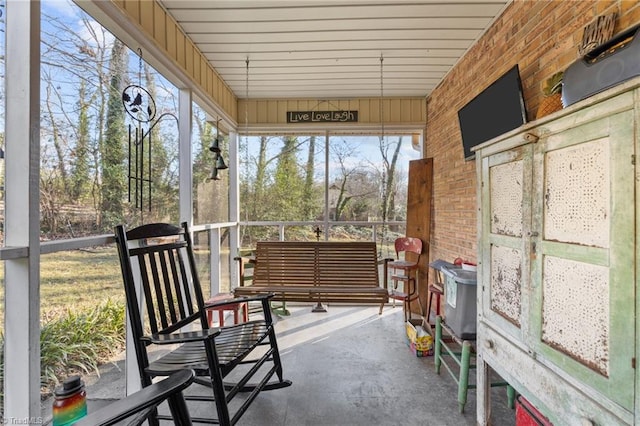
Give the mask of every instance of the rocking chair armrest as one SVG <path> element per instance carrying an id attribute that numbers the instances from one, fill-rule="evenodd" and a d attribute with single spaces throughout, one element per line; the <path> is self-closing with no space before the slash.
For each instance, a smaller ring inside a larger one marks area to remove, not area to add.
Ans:
<path id="1" fill-rule="evenodd" d="M 195 331 L 167 334 L 154 334 L 142 337 L 141 340 L 155 344 L 173 344 L 202 341 L 212 338 L 220 334 L 220 328 L 211 328 Z"/>
<path id="2" fill-rule="evenodd" d="M 240 261 L 246 263 L 255 263 L 255 255 L 241 255 L 234 257 L 233 260 L 238 261 Z"/>
<path id="3" fill-rule="evenodd" d="M 247 276 L 244 271 L 248 268 L 253 268 L 256 262 L 254 255 L 249 255 L 247 256 L 237 256 L 233 259 L 238 262 L 239 273 L 240 281 L 240 286 L 244 286 L 246 281 L 251 281 L 253 276 Z"/>
<path id="4" fill-rule="evenodd" d="M 204 307 L 207 308 L 222 306 L 230 304 L 234 304 L 246 302 L 261 301 L 266 299 L 270 299 L 275 296 L 272 292 L 267 294 L 261 294 L 250 296 L 243 296 L 235 297 L 224 300 L 211 303 L 206 303 Z"/>
<path id="5" fill-rule="evenodd" d="M 84 417 L 74 424 L 80 426 L 106 426 L 115 424 L 136 414 L 150 414 L 152 411 L 144 411 L 154 408 L 165 400 L 170 398 L 174 398 L 188 386 L 193 382 L 195 375 L 192 370 L 182 370 L 161 381 L 153 384 L 135 393 L 117 401 L 107 406 Z M 144 416 L 141 421 L 148 416 Z"/>

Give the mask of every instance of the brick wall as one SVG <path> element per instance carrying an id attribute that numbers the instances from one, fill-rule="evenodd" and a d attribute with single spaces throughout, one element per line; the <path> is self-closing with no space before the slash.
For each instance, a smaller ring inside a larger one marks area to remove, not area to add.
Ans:
<path id="1" fill-rule="evenodd" d="M 464 162 L 457 111 L 486 87 L 514 65 L 519 64 L 528 119 L 533 121 L 542 96 L 543 81 L 556 72 L 566 69 L 578 56 L 577 51 L 583 35 L 583 28 L 598 16 L 617 11 L 615 34 L 640 22 L 640 1 L 545 1 L 515 0 L 501 15 L 427 99 L 427 124 L 424 156 L 434 158 L 432 221 L 429 261 L 441 258 L 452 261 L 456 256 L 475 261 L 477 257 L 476 229 L 477 221 L 475 162 Z"/>

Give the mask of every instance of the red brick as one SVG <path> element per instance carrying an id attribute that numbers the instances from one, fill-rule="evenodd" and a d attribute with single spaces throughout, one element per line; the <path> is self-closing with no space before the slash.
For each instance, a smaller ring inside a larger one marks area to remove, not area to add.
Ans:
<path id="1" fill-rule="evenodd" d="M 462 157 L 462 144 L 457 115 L 457 111 L 515 63 L 519 63 L 528 118 L 533 119 L 542 96 L 543 81 L 556 71 L 566 69 L 577 57 L 584 27 L 597 16 L 615 11 L 619 12 L 616 27 L 616 33 L 640 22 L 640 4 L 636 1 L 606 1 L 602 0 L 560 1 L 519 0 L 511 3 L 477 43 L 431 94 L 427 101 L 426 157 L 434 157 L 432 232 L 430 260 L 440 258 L 451 260 L 458 256 L 477 262 L 476 226 L 477 222 L 476 175 L 474 162 L 465 162 Z"/>

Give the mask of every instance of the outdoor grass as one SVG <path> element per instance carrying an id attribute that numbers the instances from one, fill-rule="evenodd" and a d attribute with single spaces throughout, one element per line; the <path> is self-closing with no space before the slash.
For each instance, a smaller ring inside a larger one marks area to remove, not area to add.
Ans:
<path id="1" fill-rule="evenodd" d="M 52 393 L 54 387 L 66 377 L 73 374 L 85 374 L 97 371 L 99 365 L 107 361 L 124 348 L 124 292 L 116 247 L 101 247 L 89 250 L 74 250 L 43 255 L 41 259 L 40 281 L 41 327 L 41 374 L 42 396 L 46 397 Z M 2 280 L 0 287 L 0 323 L 4 331 L 4 264 L 0 262 L 0 276 Z M 4 375 L 3 350 L 0 359 L 2 366 L 2 380 Z M 0 337 L 0 344 L 4 347 L 4 332 Z"/>
<path id="2" fill-rule="evenodd" d="M 41 354 L 41 382 L 44 395 L 51 394 L 55 385 L 71 374 L 90 374 L 98 371 L 99 365 L 105 362 L 124 347 L 125 336 L 123 331 L 125 323 L 124 310 L 124 304 L 107 300 L 92 308 L 79 311 L 67 310 L 65 314 L 43 325 L 40 336 Z"/>
<path id="3" fill-rule="evenodd" d="M 72 250 L 48 254 L 41 256 L 41 267 L 40 276 L 41 286 L 40 290 L 41 324 L 46 323 L 65 314 L 70 308 L 74 313 L 94 308 L 101 303 L 107 300 L 124 304 L 125 296 L 117 250 L 114 246 L 81 250 Z M 208 290 L 209 269 L 204 265 L 208 258 L 208 251 L 198 250 L 195 254 L 199 269 L 199 274 L 205 295 Z M 0 261 L 0 330 L 4 330 L 4 263 Z"/>
<path id="4" fill-rule="evenodd" d="M 41 289 L 40 293 L 41 303 L 41 319 L 46 321 L 56 317 L 68 309 L 79 311 L 94 307 L 108 299 L 124 303 L 124 290 L 117 251 L 115 247 L 102 247 L 89 250 L 75 250 L 43 255 L 41 259 Z M 4 285 L 0 289 L 4 292 Z"/>
<path id="5" fill-rule="evenodd" d="M 66 377 L 75 374 L 87 374 L 97 371 L 99 366 L 109 360 L 124 349 L 124 322 L 125 296 L 117 250 L 114 246 L 59 252 L 41 256 L 40 282 L 41 356 L 41 393 L 44 398 L 51 395 L 55 386 Z M 0 346 L 4 347 L 4 263 L 0 261 Z M 208 259 L 208 251 L 197 250 L 196 255 L 200 276 L 206 291 L 209 271 L 205 263 Z M 4 378 L 3 349 L 0 353 L 0 387 Z"/>
<path id="6" fill-rule="evenodd" d="M 41 287 L 40 291 L 41 317 L 41 322 L 45 323 L 63 314 L 69 309 L 79 311 L 96 307 L 99 303 L 109 299 L 115 302 L 124 302 L 125 298 L 117 252 L 115 247 L 102 247 L 89 250 L 74 250 L 42 255 L 40 275 Z M 4 329 L 4 263 L 0 261 L 0 329 Z"/>

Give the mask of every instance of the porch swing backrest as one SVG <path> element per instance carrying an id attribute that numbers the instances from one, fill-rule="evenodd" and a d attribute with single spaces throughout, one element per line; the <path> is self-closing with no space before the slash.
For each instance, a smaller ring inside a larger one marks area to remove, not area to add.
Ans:
<path id="1" fill-rule="evenodd" d="M 276 301 L 287 301 L 325 303 L 355 303 L 380 304 L 381 308 L 388 300 L 386 286 L 382 287 L 379 280 L 379 263 L 375 242 L 273 241 L 261 241 L 256 244 L 252 284 L 236 288 L 234 292 L 236 296 L 254 295 L 264 293 L 273 293 Z M 244 276 L 239 282 L 244 283 Z"/>

